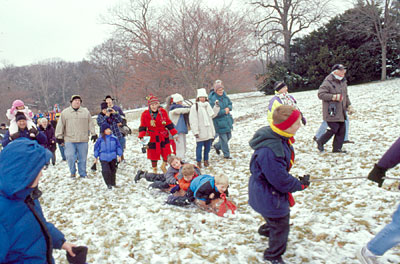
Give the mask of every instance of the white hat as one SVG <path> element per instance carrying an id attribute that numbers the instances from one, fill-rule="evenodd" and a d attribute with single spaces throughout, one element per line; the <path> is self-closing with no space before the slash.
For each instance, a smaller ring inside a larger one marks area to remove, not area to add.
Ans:
<path id="1" fill-rule="evenodd" d="M 197 97 L 195 98 L 204 97 L 208 98 L 208 96 L 205 88 L 199 88 L 201 89 L 197 89 Z"/>
<path id="2" fill-rule="evenodd" d="M 171 95 L 173 99 L 173 101 L 174 103 L 183 102 L 184 99 L 183 96 L 178 93 Z"/>

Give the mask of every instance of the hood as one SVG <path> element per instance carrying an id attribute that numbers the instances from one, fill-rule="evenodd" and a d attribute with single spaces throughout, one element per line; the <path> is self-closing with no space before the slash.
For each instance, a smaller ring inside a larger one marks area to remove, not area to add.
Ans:
<path id="1" fill-rule="evenodd" d="M 171 105 L 169 111 L 171 111 L 178 108 L 189 108 L 185 106 L 178 104 L 174 103 L 172 104 Z"/>
<path id="2" fill-rule="evenodd" d="M 35 179 L 46 163 L 48 163 L 52 155 L 50 151 L 39 145 L 36 141 L 25 138 L 18 138 L 6 146 L 0 153 L 0 193 L 5 196 L 11 199 L 23 199 L 33 190 L 29 187 Z"/>
<path id="3" fill-rule="evenodd" d="M 266 147 L 270 148 L 274 153 L 277 157 L 285 157 L 284 152 L 282 144 L 282 139 L 284 138 L 272 131 L 272 130 L 268 125 L 257 130 L 253 137 L 249 142 L 250 147 L 255 150 L 258 150 L 259 148 Z"/>

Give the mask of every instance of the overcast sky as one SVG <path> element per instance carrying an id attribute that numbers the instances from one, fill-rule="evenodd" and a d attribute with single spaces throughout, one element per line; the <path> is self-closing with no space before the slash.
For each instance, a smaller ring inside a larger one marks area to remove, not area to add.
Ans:
<path id="1" fill-rule="evenodd" d="M 114 6 L 122 0 L 0 0 L 0 69 L 4 62 L 18 66 L 25 65 L 51 58 L 60 58 L 67 61 L 79 61 L 85 58 L 91 49 L 105 40 L 110 37 L 112 28 L 100 22 L 100 15 L 106 14 L 108 9 Z M 333 0 L 332 3 L 336 6 L 338 10 L 344 11 L 351 6 L 346 0 Z M 221 1 L 223 0 L 206 0 L 212 2 Z"/>

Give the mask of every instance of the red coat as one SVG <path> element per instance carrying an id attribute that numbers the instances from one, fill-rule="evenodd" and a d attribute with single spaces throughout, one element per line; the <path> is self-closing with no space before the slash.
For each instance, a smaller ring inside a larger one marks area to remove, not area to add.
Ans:
<path id="1" fill-rule="evenodd" d="M 172 153 L 171 148 L 168 131 L 173 135 L 178 134 L 173 124 L 169 118 L 168 113 L 164 109 L 160 107 L 158 111 L 157 115 L 155 119 L 151 116 L 149 109 L 144 111 L 141 116 L 141 123 L 139 129 L 139 138 L 143 138 L 145 136 L 150 136 L 150 141 L 148 145 L 147 154 L 147 158 L 151 160 L 160 160 L 160 155 L 165 162 L 168 156 Z"/>

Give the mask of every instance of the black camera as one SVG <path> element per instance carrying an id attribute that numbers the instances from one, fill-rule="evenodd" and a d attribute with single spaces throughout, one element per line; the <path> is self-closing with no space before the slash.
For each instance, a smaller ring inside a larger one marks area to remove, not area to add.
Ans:
<path id="1" fill-rule="evenodd" d="M 333 117 L 334 116 L 336 115 L 336 103 L 332 103 L 330 104 L 329 104 L 328 108 L 328 112 L 329 116 Z"/>
<path id="2" fill-rule="evenodd" d="M 112 108 L 107 108 L 107 112 L 111 112 L 109 113 L 113 112 L 113 109 Z"/>

